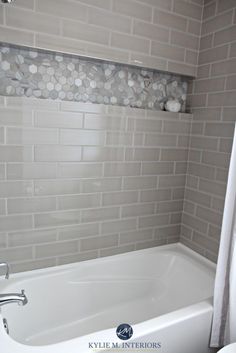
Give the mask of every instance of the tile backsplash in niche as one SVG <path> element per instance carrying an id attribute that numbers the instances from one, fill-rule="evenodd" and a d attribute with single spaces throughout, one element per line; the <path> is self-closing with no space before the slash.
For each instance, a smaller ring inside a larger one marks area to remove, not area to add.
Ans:
<path id="1" fill-rule="evenodd" d="M 1 45 L 0 50 L 0 95 L 7 96 L 35 97 L 45 99 L 61 100 L 107 104 L 157 110 L 163 110 L 165 102 L 170 98 L 177 98 L 180 102 L 182 107 L 181 112 L 185 111 L 187 88 L 187 79 L 183 76 L 161 72 L 153 70 L 139 68 L 108 62 L 99 61 L 94 59 L 88 59 L 67 55 L 47 52 L 24 48 Z"/>

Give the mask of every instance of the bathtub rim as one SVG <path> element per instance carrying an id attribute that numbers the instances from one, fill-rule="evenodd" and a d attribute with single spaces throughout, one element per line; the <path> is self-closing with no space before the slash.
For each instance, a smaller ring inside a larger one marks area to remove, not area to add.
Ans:
<path id="1" fill-rule="evenodd" d="M 15 280 L 20 279 L 27 279 L 33 276 L 41 276 L 46 275 L 52 273 L 60 273 L 67 272 L 74 269 L 80 264 L 86 264 L 90 263 L 92 265 L 93 263 L 110 261 L 108 260 L 113 259 L 125 258 L 131 256 L 135 256 L 141 254 L 152 254 L 164 251 L 166 250 L 174 253 L 175 252 L 180 255 L 192 260 L 196 260 L 200 265 L 206 266 L 215 273 L 216 269 L 216 264 L 210 260 L 196 252 L 182 243 L 179 242 L 170 244 L 153 247 L 145 249 L 137 250 L 132 251 L 119 254 L 111 255 L 103 257 L 99 257 L 92 259 L 65 264 L 36 269 L 18 272 L 10 274 L 9 280 L 5 280 L 5 276 L 4 274 L 0 276 L 0 292 L 6 288 L 10 284 Z"/>

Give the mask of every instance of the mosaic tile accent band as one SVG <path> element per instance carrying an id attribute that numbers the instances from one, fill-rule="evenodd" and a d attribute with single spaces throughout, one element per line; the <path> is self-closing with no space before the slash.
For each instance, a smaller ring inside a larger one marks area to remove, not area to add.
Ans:
<path id="1" fill-rule="evenodd" d="M 139 68 L 108 62 L 99 61 L 95 59 L 87 59 L 69 55 L 45 52 L 45 51 L 0 45 L 0 95 L 7 96 L 34 97 L 44 99 L 62 100 L 124 106 L 155 110 L 165 110 L 165 103 L 170 99 L 177 99 L 181 104 L 181 111 L 185 112 L 187 88 L 187 79 L 181 76 L 148 69 Z"/>

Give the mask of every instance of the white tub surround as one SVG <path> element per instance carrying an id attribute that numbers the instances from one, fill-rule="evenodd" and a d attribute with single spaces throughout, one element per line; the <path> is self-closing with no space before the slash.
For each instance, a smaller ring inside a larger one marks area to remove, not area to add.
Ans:
<path id="1" fill-rule="evenodd" d="M 77 352 L 84 353 L 93 352 L 88 343 L 112 343 L 123 344 L 116 335 L 116 327 L 122 323 L 128 323 L 133 326 L 134 335 L 128 342 L 153 342 L 160 343 L 159 353 L 208 353 L 208 346 L 212 315 L 212 297 L 214 281 L 214 265 L 181 244 L 164 246 L 130 253 L 47 269 L 12 275 L 9 280 L 0 279 L 0 293 L 18 292 L 24 288 L 28 299 L 28 304 L 22 307 L 12 304 L 1 307 L 0 328 L 1 353 L 54 353 Z M 3 317 L 7 320 L 10 333 L 8 336 L 3 325 Z"/>

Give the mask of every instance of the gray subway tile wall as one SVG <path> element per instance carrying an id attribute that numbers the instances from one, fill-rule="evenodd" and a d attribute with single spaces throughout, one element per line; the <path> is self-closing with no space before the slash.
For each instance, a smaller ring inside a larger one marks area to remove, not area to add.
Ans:
<path id="1" fill-rule="evenodd" d="M 180 241 L 214 261 L 217 259 L 227 179 L 236 115 L 236 95 L 235 91 L 236 85 L 236 73 L 235 50 L 236 32 L 235 17 L 236 5 L 235 1 L 212 0 L 205 4 L 203 13 L 202 34 L 199 57 L 198 75 L 190 90 L 190 101 L 192 105 L 193 119 L 190 142 L 189 158 L 181 235 Z"/>
<path id="2" fill-rule="evenodd" d="M 196 1 L 188 0 L 94 0 L 87 1 L 83 0 L 70 1 L 66 0 L 33 0 L 29 2 L 19 0 L 9 6 L 0 6 L 0 41 L 8 43 L 58 51 L 73 54 L 81 55 L 144 67 L 148 67 L 161 70 L 167 70 L 177 73 L 195 76 L 197 67 L 196 58 L 198 54 L 203 0 Z M 156 49 L 161 45 L 169 44 L 172 49 L 167 46 L 163 52 Z M 188 48 L 185 42 L 186 38 L 189 43 Z M 182 51 L 182 56 L 177 52 Z M 192 51 L 188 50 L 189 45 Z"/>
<path id="3" fill-rule="evenodd" d="M 187 162 L 187 146 L 178 146 L 179 140 L 189 136 L 192 114 L 156 112 L 140 109 L 71 102 L 66 102 L 14 97 L 5 97 L 1 101 L 1 126 L 4 131 L 4 139 L 1 145 L 0 218 L 1 226 L 0 241 L 1 247 L 0 254 L 1 260 L 10 261 L 13 271 L 18 271 L 73 262 L 153 246 L 175 242 L 179 239 L 181 220 L 179 216 L 182 212 Z M 179 172 L 177 163 L 184 163 Z"/>

